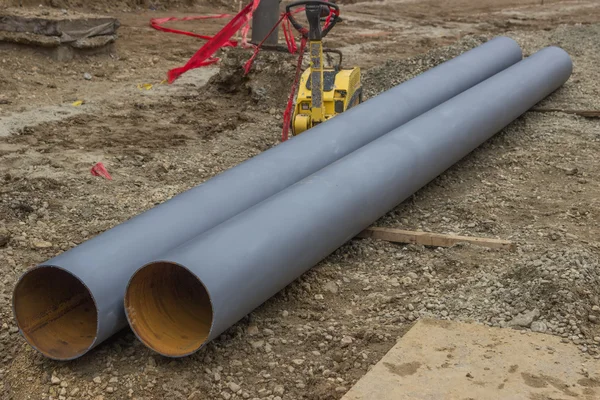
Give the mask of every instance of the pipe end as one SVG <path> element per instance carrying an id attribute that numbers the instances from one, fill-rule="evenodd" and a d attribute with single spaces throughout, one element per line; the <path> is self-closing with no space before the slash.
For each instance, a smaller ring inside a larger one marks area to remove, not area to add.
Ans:
<path id="1" fill-rule="evenodd" d="M 200 349 L 208 340 L 213 322 L 213 309 L 209 294 L 202 282 L 191 272 L 186 268 L 177 264 L 166 262 L 156 262 L 144 266 L 134 274 L 129 283 L 124 300 L 126 316 L 132 329 L 136 335 L 146 346 L 162 355 L 170 357 L 181 357 L 189 355 Z"/>
<path id="2" fill-rule="evenodd" d="M 22 334 L 29 344 L 41 353 L 50 358 L 57 360 L 70 360 L 81 356 L 92 348 L 97 338 L 98 320 L 97 308 L 93 297 L 90 291 L 81 280 L 72 274 L 60 268 L 52 266 L 40 266 L 27 271 L 18 281 L 13 294 L 13 312 L 18 326 Z"/>

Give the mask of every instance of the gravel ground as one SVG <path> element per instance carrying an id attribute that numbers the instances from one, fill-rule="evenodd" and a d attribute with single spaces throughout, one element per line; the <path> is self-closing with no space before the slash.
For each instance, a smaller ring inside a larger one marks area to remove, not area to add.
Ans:
<path id="1" fill-rule="evenodd" d="M 229 94 L 220 105 L 203 98 L 204 88 L 196 88 L 197 95 L 158 101 L 146 99 L 131 110 L 117 104 L 103 115 L 74 116 L 60 123 L 50 122 L 0 142 L 0 158 L 4 182 L 0 190 L 0 268 L 2 275 L 0 289 L 0 392 L 5 399 L 208 399 L 339 399 L 421 316 L 458 320 L 559 335 L 590 357 L 600 358 L 600 244 L 597 239 L 600 173 L 596 167 L 600 143 L 600 122 L 562 113 L 529 112 L 383 218 L 375 225 L 511 239 L 518 244 L 514 252 L 460 245 L 445 249 L 354 239 L 192 357 L 174 360 L 158 356 L 140 344 L 129 330 L 124 330 L 81 359 L 67 363 L 50 361 L 33 351 L 19 335 L 9 310 L 12 287 L 23 270 L 102 231 L 276 144 L 281 119 L 270 108 L 256 104 L 255 91 Z M 568 83 L 539 106 L 599 109 L 600 25 L 584 25 L 545 31 L 511 33 L 529 54 L 551 43 L 563 46 L 574 58 L 575 72 Z M 472 37 L 412 59 L 387 63 L 365 75 L 370 96 L 483 42 L 483 37 Z M 105 161 L 116 180 L 110 183 L 71 172 L 85 169 L 91 160 Z M 95 148 L 84 156 L 76 151 L 85 145 Z M 179 129 L 176 137 L 160 131 L 169 127 Z M 218 126 L 217 119 L 225 125 L 206 135 L 207 126 Z M 108 115 L 118 124 L 106 127 Z M 236 106 L 223 106 L 233 98 Z"/>

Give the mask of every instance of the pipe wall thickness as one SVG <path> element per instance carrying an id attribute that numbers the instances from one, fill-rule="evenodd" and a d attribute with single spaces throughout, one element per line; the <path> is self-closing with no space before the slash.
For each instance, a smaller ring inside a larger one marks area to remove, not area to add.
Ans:
<path id="1" fill-rule="evenodd" d="M 499 37 L 434 68 L 288 141 L 283 143 L 128 221 L 115 227 L 27 272 L 17 284 L 13 297 L 13 309 L 22 334 L 32 346 L 50 358 L 65 360 L 79 357 L 124 327 L 127 323 L 122 302 L 127 283 L 136 269 L 171 249 L 216 226 L 414 118 L 521 60 L 521 49 L 511 38 Z M 66 279 L 70 282 L 68 288 L 49 283 Z"/>
<path id="2" fill-rule="evenodd" d="M 130 324 L 140 339 L 151 348 L 166 356 L 183 356 L 192 353 L 235 323 L 387 212 L 461 159 L 567 81 L 572 71 L 570 56 L 560 48 L 549 47 L 505 70 L 290 187 L 161 257 L 141 269 L 132 277 L 125 298 L 125 307 Z M 175 282 L 165 284 L 155 278 L 166 271 L 173 277 L 179 274 L 186 290 Z M 164 320 L 164 309 L 174 318 L 159 326 Z M 186 310 L 186 315 L 179 319 L 178 310 Z M 194 289 L 197 296 L 189 296 Z"/>

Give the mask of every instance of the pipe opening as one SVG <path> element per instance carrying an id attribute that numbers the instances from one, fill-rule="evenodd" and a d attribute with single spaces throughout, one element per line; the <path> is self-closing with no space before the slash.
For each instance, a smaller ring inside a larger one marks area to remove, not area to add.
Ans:
<path id="1" fill-rule="evenodd" d="M 97 333 L 97 309 L 92 295 L 86 286 L 75 276 L 60 268 L 50 266 L 36 267 L 22 276 L 15 289 L 13 297 L 13 305 L 16 321 L 25 339 L 35 348 L 47 357 L 59 360 L 68 360 L 81 356 L 91 348 L 95 341 Z"/>
<path id="2" fill-rule="evenodd" d="M 198 350 L 208 339 L 212 325 L 213 313 L 209 295 L 206 289 L 199 279 L 187 269 L 174 263 L 158 262 L 147 265 L 134 274 L 131 279 L 125 295 L 125 310 L 131 327 L 142 342 L 153 350 L 165 356 L 178 357 L 188 355 Z"/>

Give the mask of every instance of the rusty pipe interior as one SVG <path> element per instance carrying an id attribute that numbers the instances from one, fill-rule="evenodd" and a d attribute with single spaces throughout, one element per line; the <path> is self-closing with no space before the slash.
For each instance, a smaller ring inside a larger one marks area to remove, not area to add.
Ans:
<path id="1" fill-rule="evenodd" d="M 58 360 L 68 360 L 78 357 L 86 352 L 93 346 L 97 336 L 97 311 L 93 296 L 89 290 L 77 277 L 62 269 L 50 266 L 36 267 L 24 274 L 16 285 L 13 296 L 13 304 L 15 317 L 19 328 L 26 340 L 36 349 L 46 356 Z"/>
<path id="2" fill-rule="evenodd" d="M 213 320 L 213 310 L 208 292 L 200 280 L 187 269 L 177 264 L 162 262 L 156 262 L 147 265 L 136 272 L 130 281 L 124 299 L 127 318 L 131 327 L 137 336 L 146 346 L 163 355 L 173 357 L 182 357 L 193 353 L 203 346 L 208 340 Z"/>

